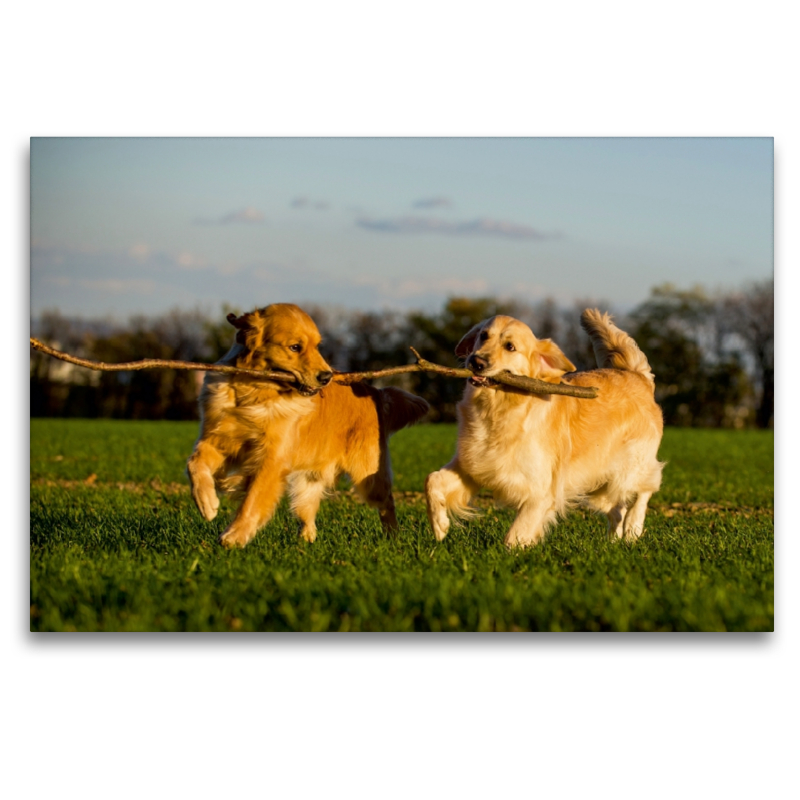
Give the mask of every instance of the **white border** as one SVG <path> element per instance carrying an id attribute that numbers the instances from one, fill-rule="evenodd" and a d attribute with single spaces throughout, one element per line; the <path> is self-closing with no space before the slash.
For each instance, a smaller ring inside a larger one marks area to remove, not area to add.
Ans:
<path id="1" fill-rule="evenodd" d="M 796 287 L 797 242 L 798 130 L 793 76 L 798 72 L 794 27 L 778 2 L 752 8 L 709 1 L 648 6 L 632 2 L 565 2 L 551 9 L 535 3 L 409 2 L 394 5 L 363 2 L 201 5 L 182 2 L 108 6 L 98 2 L 20 4 L 5 13 L 3 162 L 4 255 L 11 281 L 4 323 L 14 362 L 14 389 L 2 401 L 20 455 L 5 465 L 14 511 L 3 568 L 4 783 L 28 796 L 137 797 L 144 793 L 216 797 L 245 789 L 275 796 L 338 791 L 357 797 L 502 793 L 507 789 L 557 790 L 561 796 L 691 795 L 782 796 L 791 761 L 783 724 L 797 713 L 797 594 L 789 571 L 796 554 L 783 500 L 796 430 L 787 400 L 793 379 L 785 348 L 788 305 Z M 776 136 L 776 281 L 778 289 L 778 505 L 776 633 L 758 636 L 570 637 L 436 637 L 264 638 L 253 641 L 165 637 L 45 638 L 27 633 L 26 436 L 19 423 L 27 418 L 22 336 L 26 325 L 28 240 L 27 155 L 30 135 L 757 135 Z"/>

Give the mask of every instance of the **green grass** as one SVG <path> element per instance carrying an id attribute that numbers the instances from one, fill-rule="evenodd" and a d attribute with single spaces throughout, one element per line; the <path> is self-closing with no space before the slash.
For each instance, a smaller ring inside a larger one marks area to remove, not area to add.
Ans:
<path id="1" fill-rule="evenodd" d="M 660 456 L 668 462 L 661 491 L 653 499 L 645 536 L 634 545 L 607 541 L 602 519 L 578 511 L 557 526 L 539 548 L 508 552 L 501 542 L 514 514 L 491 506 L 483 516 L 454 529 L 441 545 L 434 542 L 419 495 L 426 475 L 450 459 L 455 443 L 455 426 L 422 426 L 397 434 L 392 441 L 397 492 L 404 492 L 398 507 L 400 530 L 391 538 L 382 533 L 376 513 L 346 497 L 324 502 L 318 517 L 319 537 L 312 546 L 300 541 L 286 506 L 244 551 L 227 552 L 215 542 L 233 512 L 226 500 L 215 522 L 202 521 L 186 489 L 184 467 L 197 433 L 196 423 L 31 420 L 31 630 L 71 630 L 460 630 L 773 630 L 773 437 L 771 432 L 667 429 Z"/>

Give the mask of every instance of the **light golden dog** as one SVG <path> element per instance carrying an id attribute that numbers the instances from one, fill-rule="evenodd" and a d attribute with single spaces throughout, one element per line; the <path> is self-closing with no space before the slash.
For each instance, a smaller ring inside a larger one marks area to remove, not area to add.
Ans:
<path id="1" fill-rule="evenodd" d="M 379 511 L 382 524 L 389 529 L 396 526 L 388 436 L 421 418 L 428 411 L 427 401 L 395 388 L 378 389 L 361 383 L 345 386 L 331 382 L 334 373 L 317 350 L 321 337 L 312 319 L 295 304 L 274 304 L 237 318 L 233 313 L 227 318 L 238 330 L 234 346 L 219 363 L 250 369 L 288 372 L 287 381 L 268 381 L 247 376 L 207 373 L 200 396 L 201 432 L 187 466 L 193 498 L 204 519 L 213 520 L 219 508 L 218 491 L 243 495 L 243 502 L 219 541 L 227 547 L 244 547 L 271 518 L 280 499 L 288 489 L 293 512 L 300 518 L 302 538 L 312 543 L 316 537 L 315 518 L 321 499 L 342 472 L 349 473 L 360 496 Z"/>
<path id="2" fill-rule="evenodd" d="M 550 339 L 538 340 L 524 323 L 507 316 L 496 316 L 473 327 L 457 346 L 456 353 L 474 373 L 457 408 L 459 428 L 455 459 L 425 480 L 429 520 L 438 541 L 446 537 L 451 517 L 470 515 L 469 502 L 482 486 L 492 490 L 496 500 L 517 510 L 517 515 L 504 541 L 509 547 L 534 545 L 543 539 L 550 524 L 578 503 L 607 515 L 609 534 L 632 541 L 642 534 L 648 500 L 660 486 L 663 464 L 656 459 L 663 431 L 662 413 L 654 398 L 654 378 L 646 358 L 631 337 L 615 326 L 609 315 L 587 308 L 580 320 L 591 339 L 599 369 L 572 374 L 563 381 L 574 385 L 599 387 L 597 399 L 583 399 L 559 395 L 532 395 L 486 380 L 503 370 L 556 383 L 576 368 Z"/>

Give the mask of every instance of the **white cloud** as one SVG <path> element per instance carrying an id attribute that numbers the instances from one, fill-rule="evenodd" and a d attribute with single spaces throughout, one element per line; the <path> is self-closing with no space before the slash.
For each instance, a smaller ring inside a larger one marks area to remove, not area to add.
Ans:
<path id="1" fill-rule="evenodd" d="M 220 224 L 225 224 L 241 222 L 244 223 L 260 223 L 264 222 L 264 214 L 251 206 L 242 210 L 225 215 L 220 220 Z"/>
<path id="2" fill-rule="evenodd" d="M 206 266 L 206 261 L 203 259 L 198 257 L 187 251 L 181 251 L 175 258 L 176 265 L 186 269 L 191 269 L 202 268 Z"/>
<path id="3" fill-rule="evenodd" d="M 137 243 L 129 248 L 128 255 L 137 260 L 143 261 L 149 257 L 151 251 L 148 245 L 144 243 Z"/>
<path id="4" fill-rule="evenodd" d="M 194 219 L 194 224 L 206 226 L 235 224 L 239 223 L 246 224 L 262 224 L 266 221 L 262 212 L 254 207 L 249 207 L 229 213 L 214 218 L 202 217 L 198 217 Z"/>
<path id="5" fill-rule="evenodd" d="M 487 218 L 480 218 L 468 221 L 452 222 L 432 217 L 416 216 L 384 219 L 360 218 L 355 223 L 360 227 L 377 232 L 411 234 L 432 233 L 454 236 L 482 236 L 534 240 L 560 238 L 560 233 L 544 233 L 530 226 Z"/>
<path id="6" fill-rule="evenodd" d="M 152 294 L 155 288 L 155 283 L 151 280 L 127 279 L 82 279 L 77 282 L 83 288 L 92 291 L 97 291 L 112 294 L 134 293 L 137 294 Z"/>
<path id="7" fill-rule="evenodd" d="M 442 196 L 433 196 L 435 197 L 421 198 L 413 203 L 413 208 L 449 208 L 453 206 L 453 202 L 448 197 Z"/>
<path id="8" fill-rule="evenodd" d="M 310 208 L 316 210 L 327 210 L 329 207 L 329 202 L 322 200 L 317 200 L 303 196 L 298 196 L 291 201 L 290 206 L 295 209 L 303 209 Z"/>
<path id="9" fill-rule="evenodd" d="M 33 310 L 56 307 L 71 313 L 156 313 L 176 304 L 186 307 L 201 303 L 214 307 L 224 301 L 236 303 L 242 307 L 262 305 L 278 300 L 302 303 L 335 304 L 364 308 L 436 308 L 449 296 L 488 296 L 509 291 L 502 277 L 490 271 L 448 272 L 438 269 L 392 272 L 369 263 L 343 270 L 299 257 L 241 262 L 228 258 L 217 262 L 189 248 L 169 252 L 138 243 L 116 250 L 104 250 L 88 256 L 74 249 L 32 249 L 31 297 Z M 55 255 L 64 261 L 56 265 Z"/>

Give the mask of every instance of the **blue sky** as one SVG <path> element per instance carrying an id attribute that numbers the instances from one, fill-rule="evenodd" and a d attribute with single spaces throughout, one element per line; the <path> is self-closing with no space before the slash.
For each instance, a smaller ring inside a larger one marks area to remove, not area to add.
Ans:
<path id="1" fill-rule="evenodd" d="M 668 281 L 684 287 L 700 283 L 711 289 L 734 287 L 770 276 L 773 268 L 773 143 L 771 138 L 708 139 L 556 139 L 326 139 L 124 139 L 35 138 L 31 142 L 31 314 L 54 308 L 68 314 L 124 318 L 133 313 L 155 314 L 173 307 L 202 308 L 216 314 L 223 301 L 245 309 L 279 301 L 336 305 L 377 310 L 385 307 L 437 309 L 449 295 L 496 295 L 534 302 L 548 296 L 564 304 L 577 300 L 602 300 L 623 311 L 646 298 L 652 286 Z"/>

